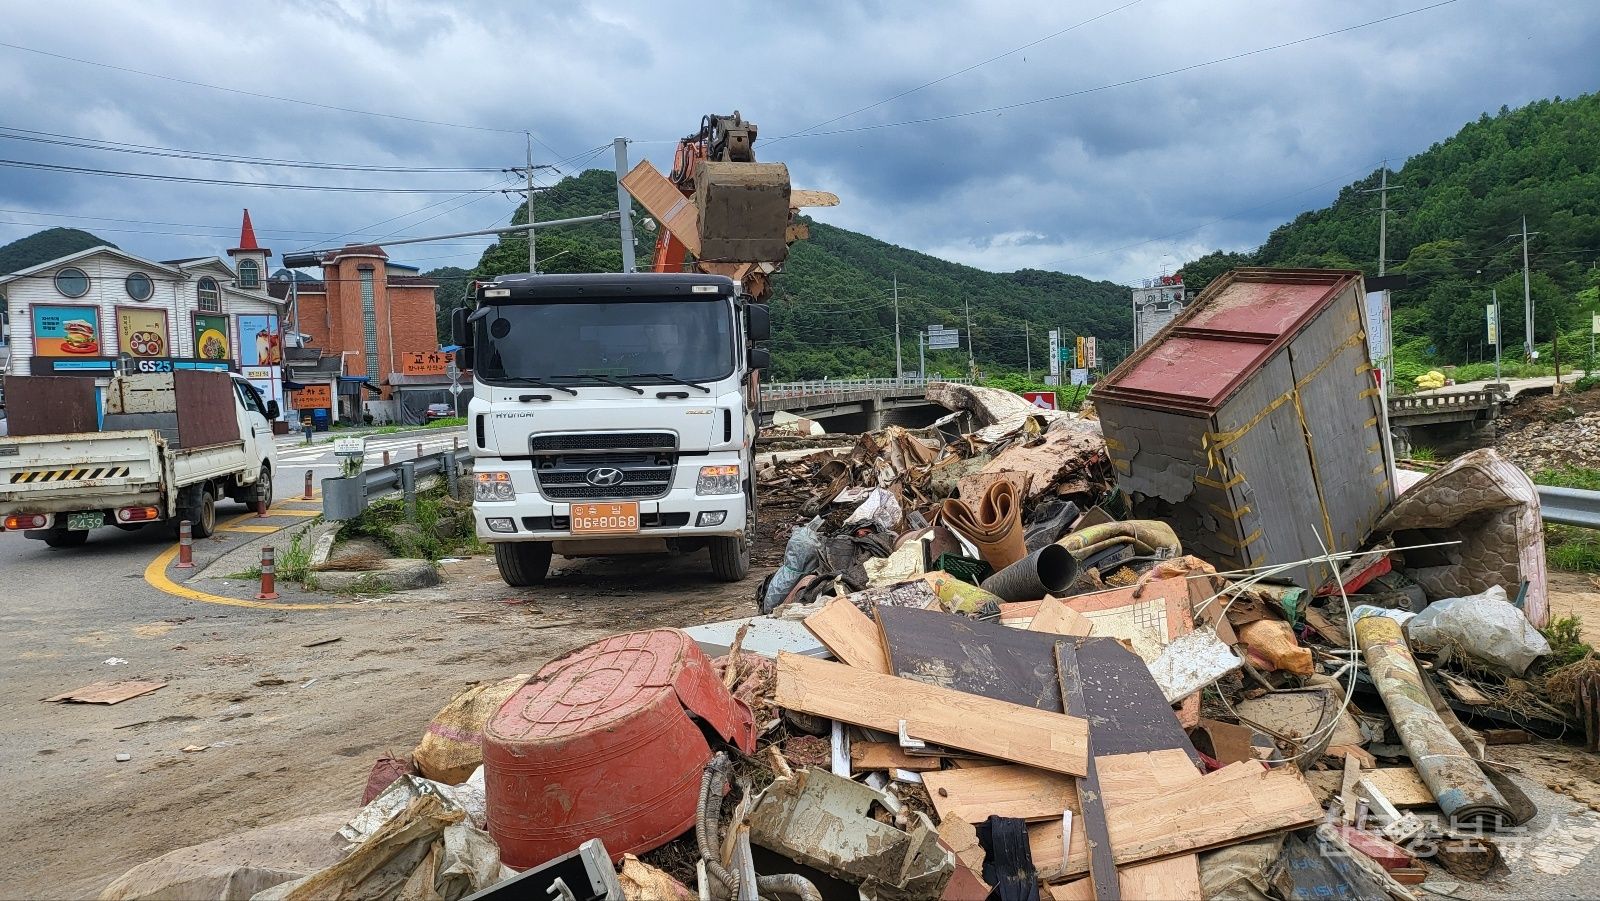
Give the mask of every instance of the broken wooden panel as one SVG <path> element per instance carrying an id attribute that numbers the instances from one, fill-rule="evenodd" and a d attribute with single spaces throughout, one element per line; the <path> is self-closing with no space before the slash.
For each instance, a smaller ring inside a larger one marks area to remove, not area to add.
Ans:
<path id="1" fill-rule="evenodd" d="M 903 721 L 910 736 L 954 748 L 1070 774 L 1080 774 L 1086 769 L 1088 723 L 1082 719 L 849 667 L 785 653 L 778 656 L 775 702 L 782 707 L 896 734 Z"/>
<path id="2" fill-rule="evenodd" d="M 117 682 L 107 681 L 94 682 L 69 692 L 45 699 L 48 702 L 64 702 L 112 705 L 165 687 L 169 683 L 153 681 L 130 680 Z"/>
<path id="3" fill-rule="evenodd" d="M 838 659 L 850 665 L 878 673 L 888 673 L 889 667 L 876 624 L 847 599 L 840 597 L 831 601 L 818 612 L 806 617 L 804 624 L 828 649 Z"/>
<path id="4" fill-rule="evenodd" d="M 1397 807 L 1419 807 L 1434 806 L 1436 802 L 1432 794 L 1412 767 L 1388 767 L 1364 771 L 1361 778 L 1369 782 Z M 1325 802 L 1336 796 L 1341 788 L 1342 773 L 1335 771 L 1314 771 L 1305 775 L 1318 799 Z"/>
<path id="5" fill-rule="evenodd" d="M 693 202 L 647 160 L 642 160 L 620 181 L 624 187 L 659 224 L 681 242 L 697 258 L 701 256 L 699 214 Z"/>
<path id="6" fill-rule="evenodd" d="M 1075 596 L 1067 599 L 1068 605 L 1089 619 L 1097 637 L 1112 637 L 1128 641 L 1140 658 L 1148 663 L 1154 661 L 1172 640 L 1193 630 L 1193 615 L 1190 603 L 1190 589 L 1185 578 L 1157 579 L 1141 585 Z"/>
<path id="7" fill-rule="evenodd" d="M 1048 597 L 1037 603 L 1037 611 L 1027 625 L 1029 631 L 1069 636 L 1085 637 L 1092 634 L 1093 624 L 1089 619 L 1070 607 L 1063 599 Z M 1004 608 L 1002 608 L 1002 624 L 1005 624 Z"/>
<path id="8" fill-rule="evenodd" d="M 884 771 L 898 769 L 913 772 L 923 772 L 938 771 L 941 766 L 941 758 L 937 756 L 916 756 L 908 754 L 896 743 L 856 741 L 851 743 L 849 752 L 852 772 Z"/>
<path id="9" fill-rule="evenodd" d="M 1063 810 L 1079 811 L 1074 779 L 1022 765 L 996 765 L 972 768 L 959 768 L 923 774 L 930 798 L 941 819 L 960 818 L 976 824 L 991 814 L 1036 821 L 1058 820 Z M 1148 752 L 1095 756 L 1103 793 L 1109 805 L 1159 798 L 1200 777 L 1199 771 L 1182 748 Z"/>

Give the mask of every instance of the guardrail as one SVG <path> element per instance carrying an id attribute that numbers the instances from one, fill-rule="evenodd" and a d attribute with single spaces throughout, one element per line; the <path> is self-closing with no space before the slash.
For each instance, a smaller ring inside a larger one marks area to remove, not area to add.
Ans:
<path id="1" fill-rule="evenodd" d="M 324 517 L 331 520 L 356 518 L 365 510 L 371 500 L 396 492 L 404 493 L 409 511 L 414 506 L 417 481 L 423 478 L 438 475 L 444 476 L 454 492 L 462 463 L 471 457 L 469 450 L 457 449 L 365 470 L 359 476 L 326 478 L 322 480 Z"/>
<path id="2" fill-rule="evenodd" d="M 931 382 L 968 383 L 967 379 L 910 379 L 877 378 L 873 379 L 847 379 L 804 382 L 763 384 L 760 393 L 764 397 L 794 397 L 855 392 L 880 392 L 884 393 L 897 391 L 922 390 Z"/>
<path id="3" fill-rule="evenodd" d="M 1537 487 L 1543 520 L 1548 523 L 1594 529 L 1600 529 L 1600 491 L 1539 485 Z"/>
<path id="4" fill-rule="evenodd" d="M 415 479 L 448 473 L 447 459 L 453 464 L 458 472 L 461 463 L 472 456 L 465 448 L 454 451 L 444 451 L 436 454 L 364 470 L 360 476 L 364 494 L 368 499 L 403 489 L 403 468 L 408 465 L 412 467 Z"/>
<path id="5" fill-rule="evenodd" d="M 1440 394 L 1401 395 L 1390 398 L 1389 402 L 1391 413 L 1442 412 L 1457 409 L 1485 409 L 1504 401 L 1505 396 L 1503 392 L 1490 390 Z"/>

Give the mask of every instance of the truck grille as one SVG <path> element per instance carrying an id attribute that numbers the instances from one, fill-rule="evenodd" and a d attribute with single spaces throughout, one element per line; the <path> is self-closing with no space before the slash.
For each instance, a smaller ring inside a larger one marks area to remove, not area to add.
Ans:
<path id="1" fill-rule="evenodd" d="M 676 437 L 671 433 L 651 432 L 641 433 L 613 432 L 531 436 L 530 447 L 536 458 L 535 472 L 541 492 L 551 500 L 576 501 L 642 500 L 663 497 L 670 489 L 676 462 Z"/>
<path id="2" fill-rule="evenodd" d="M 665 528 L 680 528 L 689 524 L 690 514 L 686 512 L 663 513 L 640 512 L 640 529 Z M 566 516 L 555 516 L 541 517 L 527 516 L 522 519 L 524 528 L 537 532 L 560 530 L 570 529 L 570 518 Z"/>

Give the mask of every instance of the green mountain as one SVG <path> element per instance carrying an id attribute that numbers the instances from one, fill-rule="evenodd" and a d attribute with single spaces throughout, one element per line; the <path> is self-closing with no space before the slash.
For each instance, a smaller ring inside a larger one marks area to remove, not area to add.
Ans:
<path id="1" fill-rule="evenodd" d="M 1535 305 L 1535 337 L 1544 364 L 1551 359 L 1551 340 L 1559 332 L 1561 358 L 1569 364 L 1586 356 L 1600 277 L 1600 149 L 1600 94 L 1546 100 L 1480 117 L 1451 137 L 1410 158 L 1389 176 L 1391 209 L 1387 242 L 1388 274 L 1408 276 L 1407 287 L 1393 294 L 1397 376 L 1412 377 L 1428 366 L 1493 361 L 1493 347 L 1486 344 L 1486 306 L 1495 290 L 1501 303 L 1503 356 L 1509 361 L 1523 360 L 1524 325 L 1521 226 L 1525 215 L 1529 232 L 1530 293 Z M 1259 249 L 1245 253 L 1214 252 L 1183 267 L 1186 286 L 1201 287 L 1218 274 L 1237 265 L 1328 266 L 1363 269 L 1369 277 L 1377 274 L 1378 199 L 1379 171 L 1341 190 L 1332 206 L 1304 213 L 1274 231 Z"/>
<path id="2" fill-rule="evenodd" d="M 963 330 L 970 307 L 974 353 L 985 371 L 1024 371 L 1030 356 L 1036 374 L 1047 370 L 1047 331 L 1059 327 L 1066 336 L 1097 335 L 1102 356 L 1113 361 L 1128 353 L 1132 305 L 1127 287 L 1038 269 L 999 274 L 946 261 L 809 219 L 810 238 L 794 244 L 784 270 L 773 279 L 774 380 L 892 376 L 895 372 L 895 278 L 898 282 L 902 365 L 907 372 L 918 369 L 918 331 L 929 324 Z M 622 267 L 616 223 L 603 222 L 541 232 L 536 248 L 542 272 L 616 272 Z M 538 220 L 574 217 L 615 209 L 615 177 L 610 171 L 592 170 L 564 179 L 535 199 Z M 527 270 L 528 242 L 521 236 L 504 238 L 487 250 L 470 277 L 479 278 Z M 953 375 L 966 372 L 966 349 L 928 353 L 928 369 Z M 642 227 L 643 215 L 635 205 L 636 265 L 647 269 L 653 253 L 654 233 Z M 464 297 L 440 288 L 441 308 L 464 302 Z M 466 286 L 459 274 L 436 270 L 432 275 Z M 513 222 L 527 221 L 520 209 Z"/>
<path id="3" fill-rule="evenodd" d="M 7 274 L 49 261 L 75 252 L 99 245 L 117 246 L 88 232 L 71 228 L 49 228 L 0 247 L 0 274 Z"/>

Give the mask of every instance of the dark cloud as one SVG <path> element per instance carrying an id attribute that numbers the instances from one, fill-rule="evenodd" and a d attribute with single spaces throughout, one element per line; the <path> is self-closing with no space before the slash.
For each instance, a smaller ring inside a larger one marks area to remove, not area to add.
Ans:
<path id="1" fill-rule="evenodd" d="M 817 217 L 894 242 L 992 269 L 1048 266 L 1127 282 L 1215 247 L 1247 248 L 1299 211 L 1327 203 L 1342 184 L 1439 141 L 1484 111 L 1594 89 L 1600 9 L 1587 4 L 1470 0 L 1309 43 L 1104 90 L 1091 90 L 1390 15 L 1402 8 L 1381 0 L 1342 3 L 1146 0 L 1083 27 L 882 105 L 873 104 L 1121 5 L 872 2 L 864 4 L 532 4 L 502 0 L 465 4 L 339 0 L 211 6 L 159 0 L 127 5 L 108 1 L 89 5 L 32 4 L 8 10 L 5 41 L 170 76 L 169 81 L 0 48 L 1 125 L 145 144 L 281 158 L 412 166 L 513 166 L 524 160 L 523 128 L 535 132 L 538 161 L 607 166 L 613 135 L 634 137 L 631 154 L 668 166 L 673 139 L 695 128 L 701 114 L 738 108 L 762 126 L 761 158 L 787 161 L 798 184 L 837 191 L 844 202 Z M 502 195 L 337 194 L 123 180 L 0 168 L 0 207 L 34 214 L 0 213 L 0 243 L 49 225 L 78 225 L 155 258 L 210 253 L 228 246 L 242 206 L 278 252 L 334 241 L 467 230 L 506 221 L 515 200 Z M 480 188 L 499 180 L 492 174 L 306 172 L 93 152 L 0 140 L 0 157 L 226 179 L 398 187 Z M 472 265 L 485 242 L 463 240 L 396 253 L 422 265 Z M 403 117 L 388 119 L 181 84 L 185 80 Z M 922 124 L 895 124 L 1088 91 L 1058 100 Z"/>

